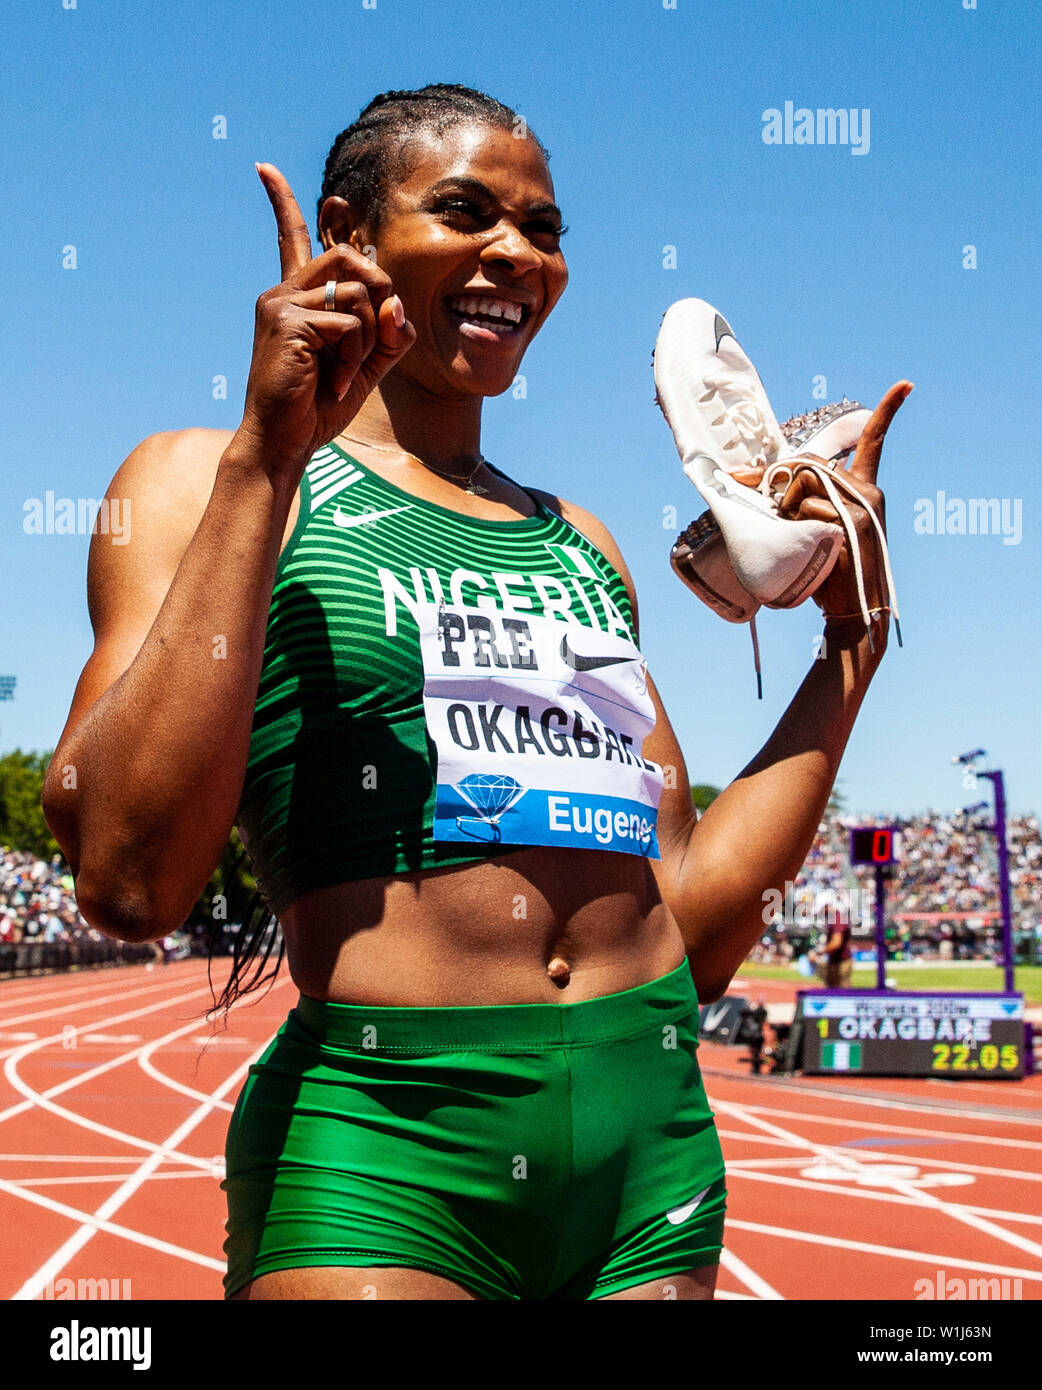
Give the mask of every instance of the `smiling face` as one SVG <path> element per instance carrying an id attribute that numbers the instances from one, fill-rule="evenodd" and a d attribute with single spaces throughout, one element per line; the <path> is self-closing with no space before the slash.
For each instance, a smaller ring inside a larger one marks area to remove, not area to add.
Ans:
<path id="1" fill-rule="evenodd" d="M 418 334 L 416 343 L 394 371 L 438 396 L 497 395 L 511 386 L 526 349 L 564 291 L 569 276 L 560 246 L 561 223 L 546 162 L 536 143 L 485 123 L 468 123 L 452 126 L 441 136 L 423 130 L 409 139 L 405 175 L 389 189 L 377 229 L 358 224 L 341 198 L 328 199 L 321 218 L 325 245 L 348 239 L 357 249 L 375 245 L 377 263 L 390 277 Z"/>

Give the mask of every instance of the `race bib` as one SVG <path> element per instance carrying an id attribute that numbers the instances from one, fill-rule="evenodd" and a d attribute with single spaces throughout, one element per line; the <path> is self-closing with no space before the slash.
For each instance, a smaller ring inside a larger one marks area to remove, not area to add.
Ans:
<path id="1" fill-rule="evenodd" d="M 657 811 L 663 784 L 662 767 L 640 756 L 644 740 L 655 726 L 655 709 L 647 689 L 646 664 L 637 646 L 627 638 L 546 616 L 429 603 L 416 609 L 425 679 L 423 697 L 428 731 L 437 748 L 437 779 L 433 837 L 441 841 L 580 846 L 660 858 L 656 832 Z"/>

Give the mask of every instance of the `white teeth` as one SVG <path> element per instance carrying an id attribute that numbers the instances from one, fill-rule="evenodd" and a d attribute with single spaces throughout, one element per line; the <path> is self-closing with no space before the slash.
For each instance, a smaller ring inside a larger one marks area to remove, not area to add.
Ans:
<path id="1" fill-rule="evenodd" d="M 493 318 L 505 318 L 509 323 L 520 324 L 524 312 L 521 305 L 506 300 L 481 298 L 467 298 L 458 296 L 450 300 L 450 307 L 459 312 L 469 315 L 481 314 Z"/>

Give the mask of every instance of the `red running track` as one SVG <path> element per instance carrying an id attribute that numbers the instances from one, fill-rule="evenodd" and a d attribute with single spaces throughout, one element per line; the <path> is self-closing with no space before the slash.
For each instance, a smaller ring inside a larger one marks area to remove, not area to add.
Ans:
<path id="1" fill-rule="evenodd" d="M 263 999 L 233 1009 L 226 1030 L 214 1032 L 202 1015 L 211 1002 L 204 961 L 0 982 L 0 1296 L 33 1300 L 109 1281 L 109 1289 L 139 1299 L 221 1299 L 225 1204 L 220 1188 L 226 1123 L 246 1073 L 297 997 L 286 972 Z M 915 1300 L 925 1281 L 951 1294 L 954 1280 L 994 1280 L 975 1287 L 982 1296 L 1038 1298 L 1042 1290 L 1042 1117 L 1039 1082 L 985 1083 L 785 1081 L 739 1075 L 737 1051 L 703 1045 L 700 1053 L 729 1168 L 729 1229 L 717 1296 L 726 1298 Z"/>

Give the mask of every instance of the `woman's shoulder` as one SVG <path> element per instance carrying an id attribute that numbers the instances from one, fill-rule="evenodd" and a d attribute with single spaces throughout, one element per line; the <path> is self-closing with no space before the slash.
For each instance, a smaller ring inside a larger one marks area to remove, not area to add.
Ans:
<path id="1" fill-rule="evenodd" d="M 545 490 L 528 488 L 529 492 L 583 535 L 599 549 L 623 580 L 632 604 L 636 603 L 633 581 L 618 544 L 604 522 L 587 509 Z"/>
<path id="2" fill-rule="evenodd" d="M 192 495 L 205 486 L 207 497 L 211 491 L 220 460 L 234 435 L 234 431 L 195 427 L 159 432 L 146 437 L 131 451 L 118 470 L 113 481 L 151 490 L 158 489 Z"/>
<path id="3" fill-rule="evenodd" d="M 92 538 L 88 568 L 88 594 L 92 604 L 98 590 L 110 585 L 125 586 L 138 578 L 174 572 L 197 528 L 211 497 L 220 459 L 234 432 L 200 428 L 155 432 L 136 445 L 119 466 L 105 492 L 107 515 L 122 518 L 119 540 L 98 529 Z"/>
<path id="4" fill-rule="evenodd" d="M 127 455 L 111 480 L 107 492 L 110 506 L 129 507 L 138 536 L 148 534 L 166 543 L 184 548 L 194 533 L 208 504 L 214 485 L 220 460 L 233 436 L 233 431 L 191 427 L 175 430 L 158 432 L 145 438 Z"/>

